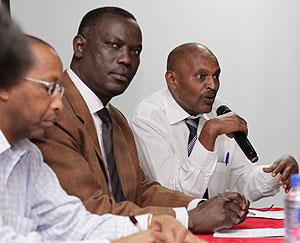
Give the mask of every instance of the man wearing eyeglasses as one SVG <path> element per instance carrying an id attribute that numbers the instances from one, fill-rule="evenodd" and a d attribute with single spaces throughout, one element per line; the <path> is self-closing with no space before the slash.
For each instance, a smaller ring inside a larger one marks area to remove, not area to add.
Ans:
<path id="1" fill-rule="evenodd" d="M 136 233 L 139 229 L 134 224 L 139 223 L 144 231 L 119 240 L 112 241 L 112 243 L 150 243 L 154 242 L 163 243 L 182 241 L 193 243 L 201 242 L 170 216 L 160 216 L 142 215 L 138 219 L 109 215 L 98 216 L 88 213 L 79 199 L 75 197 L 68 196 L 60 186 L 56 176 L 53 172 L 43 161 L 40 151 L 26 137 L 43 137 L 45 130 L 54 124 L 57 114 L 63 107 L 61 99 L 65 89 L 57 82 L 62 72 L 62 64 L 54 49 L 43 41 L 34 37 L 29 37 L 30 50 L 27 45 L 27 41 L 16 25 L 10 22 L 9 16 L 0 7 L 0 131 L 0 242 L 20 243 L 27 242 L 33 243 L 46 242 L 84 242 L 89 243 L 98 242 L 107 243 L 111 240 Z"/>
<path id="2" fill-rule="evenodd" d="M 12 102 L 9 102 L 7 108 L 11 113 L 12 115 L 19 116 L 22 122 L 19 126 L 18 122 L 13 123 L 14 127 L 14 131 L 20 130 L 20 135 L 27 137 L 42 137 L 46 129 L 52 126 L 56 120 L 57 112 L 63 108 L 61 98 L 63 94 L 64 90 L 57 82 L 61 74 L 62 64 L 58 56 L 54 56 L 54 50 L 45 44 L 43 46 L 41 42 L 34 37 L 29 37 L 31 48 L 36 53 L 38 53 L 38 64 L 35 64 L 35 68 L 31 68 L 29 72 L 26 73 L 26 76 L 21 76 L 20 79 L 23 79 L 27 82 L 21 82 L 21 85 L 14 88 Z M 22 134 L 21 130 L 24 130 L 24 124 L 27 124 L 26 134 Z M 24 109 L 25 104 L 28 108 Z M 53 55 L 51 52 L 52 49 Z"/>

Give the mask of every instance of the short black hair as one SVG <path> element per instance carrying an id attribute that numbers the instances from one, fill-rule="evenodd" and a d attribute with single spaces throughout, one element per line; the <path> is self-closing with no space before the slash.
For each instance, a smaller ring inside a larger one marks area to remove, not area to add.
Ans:
<path id="1" fill-rule="evenodd" d="M 90 27 L 96 24 L 97 20 L 98 22 L 104 14 L 109 13 L 117 15 L 127 17 L 125 18 L 134 19 L 132 20 L 136 21 L 136 19 L 132 14 L 125 10 L 121 8 L 115 7 L 100 7 L 102 8 L 97 8 L 90 11 L 83 17 L 81 21 L 79 26 L 78 33 L 76 34 L 84 35 L 87 30 Z"/>
<path id="2" fill-rule="evenodd" d="M 21 31 L 18 25 L 12 20 L 7 12 L 4 8 L 0 6 L 0 88 L 9 88 L 15 86 L 20 80 L 20 76 L 32 66 L 33 60 L 32 54 L 28 45 L 25 35 Z"/>

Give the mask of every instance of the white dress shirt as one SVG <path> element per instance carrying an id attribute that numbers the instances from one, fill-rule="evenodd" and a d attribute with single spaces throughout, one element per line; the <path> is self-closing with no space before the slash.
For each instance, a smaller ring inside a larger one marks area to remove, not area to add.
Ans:
<path id="1" fill-rule="evenodd" d="M 75 74 L 73 70 L 69 69 L 68 68 L 67 72 L 70 78 L 71 79 L 83 98 L 86 103 L 91 114 L 95 125 L 98 139 L 101 150 L 102 155 L 104 155 L 105 155 L 102 138 L 102 122 L 100 118 L 96 112 L 100 110 L 104 107 L 102 102 L 90 88 L 86 86 L 84 82 Z M 176 219 L 179 220 L 186 228 L 188 225 L 188 217 L 187 210 L 183 207 L 176 207 L 178 208 L 174 208 L 176 215 Z M 188 209 L 191 209 L 195 207 L 200 200 L 193 200 L 189 205 Z M 111 195 L 112 193 L 111 185 L 110 181 L 110 178 L 108 175 L 109 182 L 109 188 Z M 105 164 L 107 176 L 109 173 L 107 164 Z M 103 156 L 105 160 L 104 162 L 106 163 L 106 159 L 105 156 Z M 108 107 L 108 103 L 107 106 L 105 107 Z"/>
<path id="2" fill-rule="evenodd" d="M 202 197 L 207 187 L 210 197 L 226 191 L 237 191 L 244 194 L 251 201 L 255 201 L 262 197 L 274 195 L 279 189 L 278 181 L 279 175 L 275 178 L 268 174 L 263 172 L 262 165 L 252 164 L 244 155 L 234 140 L 224 135 L 219 136 L 216 140 L 214 151 L 208 151 L 197 139 L 189 158 L 187 152 L 187 148 L 189 132 L 184 120 L 190 116 L 186 111 L 181 108 L 173 98 L 168 89 L 163 89 L 154 93 L 141 102 L 134 111 L 131 118 L 130 124 L 134 133 L 140 162 L 145 172 L 151 179 L 159 181 L 163 185 L 171 189 L 181 191 L 192 196 Z M 211 113 L 201 115 L 197 131 L 198 137 L 206 120 L 215 117 L 217 107 L 222 104 L 220 100 L 216 99 Z M 225 164 L 227 152 L 229 156 Z"/>
<path id="3" fill-rule="evenodd" d="M 42 160 L 42 155 L 36 146 L 26 139 L 20 141 L 11 147 L 0 129 L 0 242 L 31 242 L 29 243 L 62 241 L 69 242 L 81 242 L 90 243 L 99 242 L 106 243 L 113 239 L 117 239 L 137 232 L 136 228 L 130 221 L 128 217 L 119 216 L 108 214 L 101 216 L 89 213 L 77 197 L 67 195 L 60 185 L 55 174 Z M 147 215 L 137 216 L 139 222 L 146 230 L 144 219 Z"/>

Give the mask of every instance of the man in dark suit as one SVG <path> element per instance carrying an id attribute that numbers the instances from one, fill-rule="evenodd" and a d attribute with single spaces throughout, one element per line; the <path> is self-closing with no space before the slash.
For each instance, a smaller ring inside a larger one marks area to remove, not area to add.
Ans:
<path id="1" fill-rule="evenodd" d="M 140 53 L 142 49 L 142 36 L 141 31 L 134 16 L 123 9 L 112 7 L 106 7 L 92 10 L 84 16 L 79 27 L 78 33 L 73 40 L 74 53 L 70 69 L 65 71 L 61 81 L 66 89 L 64 100 L 65 110 L 59 116 L 56 125 L 47 132 L 46 139 L 35 141 L 43 153 L 45 160 L 55 171 L 64 189 L 70 194 L 79 196 L 89 211 L 100 214 L 109 213 L 124 215 L 149 213 L 173 215 L 194 232 L 209 232 L 224 228 L 229 228 L 243 220 L 248 211 L 248 201 L 241 195 L 237 193 L 226 193 L 201 203 L 194 198 L 181 193 L 166 189 L 156 182 L 151 181 L 146 178 L 139 164 L 133 135 L 123 114 L 109 103 L 112 98 L 123 93 L 129 85 L 137 70 L 140 60 Z"/>

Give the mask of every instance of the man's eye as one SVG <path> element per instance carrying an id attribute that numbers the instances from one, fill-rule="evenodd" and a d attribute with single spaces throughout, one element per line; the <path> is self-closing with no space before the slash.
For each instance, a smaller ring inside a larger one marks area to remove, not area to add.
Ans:
<path id="1" fill-rule="evenodd" d="M 219 81 L 219 73 L 218 75 L 214 75 L 213 78 L 215 81 Z"/>
<path id="2" fill-rule="evenodd" d="M 207 77 L 206 76 L 205 74 L 198 74 L 196 77 L 198 78 L 196 79 L 203 80 Z"/>
<path id="3" fill-rule="evenodd" d="M 141 51 L 142 50 L 134 49 L 136 50 L 131 50 L 131 54 L 137 56 L 139 56 Z"/>
<path id="4" fill-rule="evenodd" d="M 115 48 L 119 48 L 118 44 L 117 44 L 113 42 L 106 42 L 106 44 L 110 47 Z"/>

